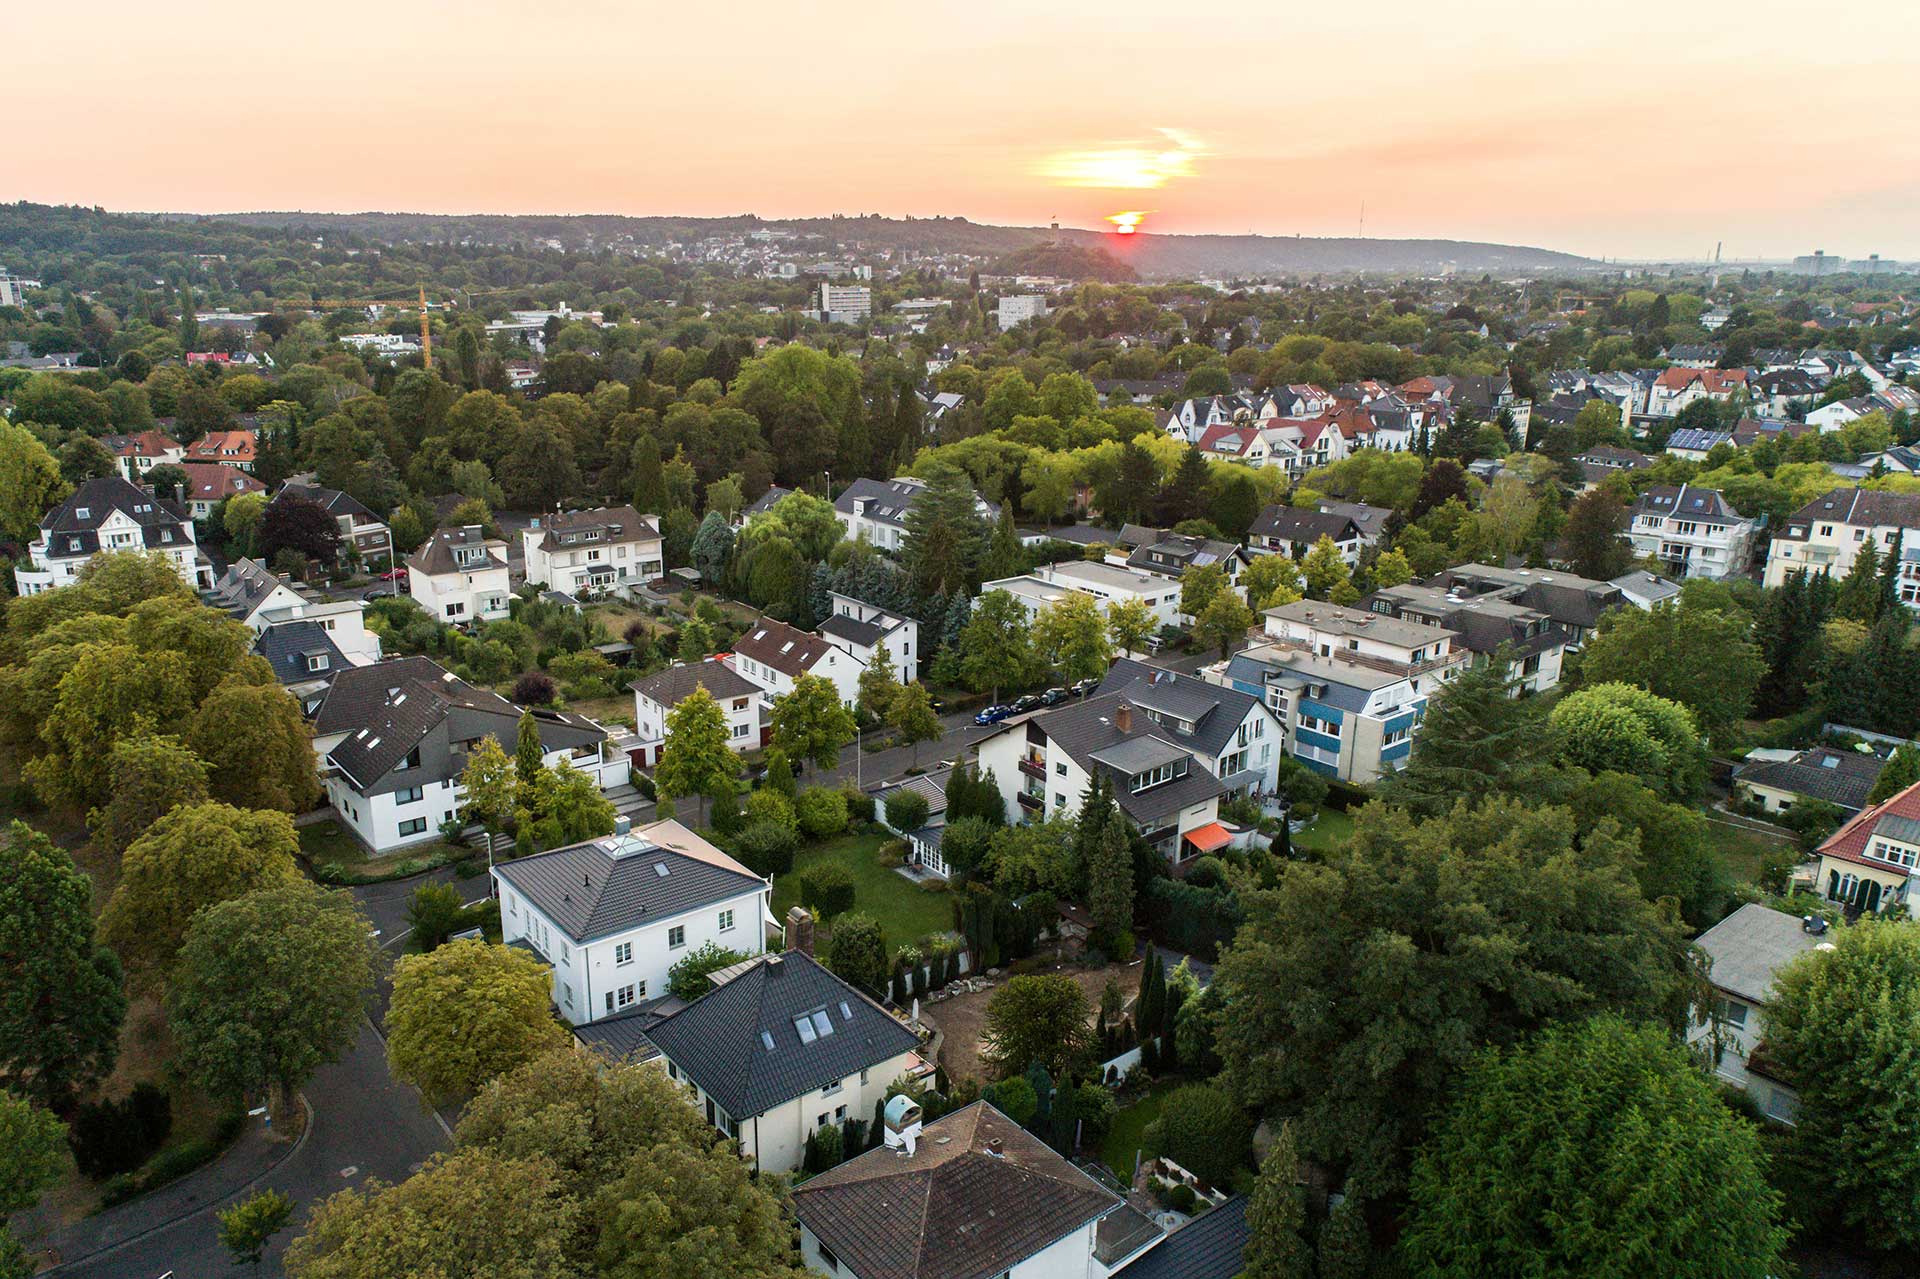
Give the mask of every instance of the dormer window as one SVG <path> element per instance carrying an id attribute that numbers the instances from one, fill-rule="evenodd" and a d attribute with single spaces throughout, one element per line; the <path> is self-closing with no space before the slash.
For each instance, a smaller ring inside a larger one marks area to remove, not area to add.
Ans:
<path id="1" fill-rule="evenodd" d="M 1916 850 L 1912 846 L 1893 843 L 1883 839 L 1874 839 L 1870 845 L 1869 854 L 1876 860 L 1911 870 L 1916 865 Z"/>

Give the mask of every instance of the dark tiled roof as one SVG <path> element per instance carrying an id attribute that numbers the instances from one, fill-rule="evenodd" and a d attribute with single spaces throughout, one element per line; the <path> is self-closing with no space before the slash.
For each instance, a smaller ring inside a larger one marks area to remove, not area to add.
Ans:
<path id="1" fill-rule="evenodd" d="M 809 1180 L 792 1192 L 796 1216 L 861 1279 L 990 1279 L 1120 1206 L 1121 1201 L 986 1102 L 977 1102 L 925 1126 L 911 1156 L 885 1148 L 873 1150 Z"/>
<path id="2" fill-rule="evenodd" d="M 774 619 L 765 619 L 736 641 L 734 651 L 795 678 L 810 672 L 815 664 L 835 647 L 822 637 L 802 631 Z"/>
<path id="3" fill-rule="evenodd" d="M 1898 526 L 1908 528 L 1920 528 L 1920 494 L 1914 494 L 1843 488 L 1832 490 L 1788 516 L 1783 528 L 1784 535 L 1806 537 L 1810 524 L 1820 521 L 1866 526 Z"/>
<path id="4" fill-rule="evenodd" d="M 884 480 L 863 477 L 855 480 L 835 499 L 834 506 L 838 512 L 850 516 L 855 514 L 857 502 L 866 502 L 863 518 L 903 526 L 908 510 L 927 488 L 925 481 L 903 478 Z"/>
<path id="5" fill-rule="evenodd" d="M 1138 547 L 1126 562 L 1129 568 L 1177 576 L 1190 568 L 1226 562 L 1242 554 L 1238 544 L 1211 539 L 1171 534 L 1165 534 L 1152 543 Z"/>
<path id="6" fill-rule="evenodd" d="M 1337 542 L 1352 539 L 1360 535 L 1360 530 L 1348 516 L 1311 509 L 1274 504 L 1265 507 L 1249 529 L 1250 536 L 1275 537 L 1290 541 L 1312 543 L 1324 534 Z"/>
<path id="7" fill-rule="evenodd" d="M 1856 811 L 1862 808 L 1887 763 L 1875 755 L 1815 748 L 1799 753 L 1789 760 L 1748 762 L 1736 771 L 1735 778 L 1740 781 L 1831 802 Z"/>
<path id="8" fill-rule="evenodd" d="M 296 684 L 329 678 L 350 665 L 323 627 L 316 622 L 300 620 L 268 626 L 256 637 L 253 651 L 268 661 L 278 681 L 284 684 Z M 315 671 L 309 664 L 309 657 L 324 658 L 324 665 Z"/>
<path id="9" fill-rule="evenodd" d="M 631 686 L 634 692 L 665 707 L 674 707 L 702 686 L 718 701 L 757 695 L 761 689 L 721 661 L 708 659 L 700 662 L 678 664 L 636 682 Z"/>
<path id="10" fill-rule="evenodd" d="M 881 1065 L 918 1047 L 918 1036 L 874 1002 L 800 951 L 764 958 L 650 1030 L 649 1035 L 659 1050 L 737 1120 L 753 1117 L 829 1083 Z M 796 1024 L 807 1017 L 811 1041 L 804 1041 Z M 825 1016 L 831 1033 L 817 1033 L 819 1016 Z"/>
<path id="11" fill-rule="evenodd" d="M 437 530 L 424 545 L 407 557 L 408 567 L 430 576 L 507 567 L 506 548 L 504 541 L 487 537 L 481 527 L 472 525 L 459 528 Z M 485 553 L 478 563 L 467 565 L 456 562 L 455 548 L 481 547 Z"/>
<path id="12" fill-rule="evenodd" d="M 1653 485 L 1644 490 L 1632 509 L 1634 515 L 1657 515 L 1665 517 L 1687 518 L 1734 523 L 1744 522 L 1744 517 L 1730 505 L 1718 490 L 1683 484 L 1678 486 L 1668 485 Z"/>
<path id="13" fill-rule="evenodd" d="M 1182 675 L 1132 659 L 1116 659 L 1096 691 L 1096 696 L 1124 692 L 1134 706 L 1194 723 L 1191 735 L 1161 723 L 1169 739 L 1207 756 L 1217 756 L 1231 741 L 1249 711 L 1259 703 L 1255 697 L 1193 676 Z"/>
<path id="14" fill-rule="evenodd" d="M 891 629 L 872 622 L 856 620 L 853 616 L 835 613 L 822 621 L 818 629 L 824 634 L 836 636 L 862 648 L 873 648 Z"/>
<path id="15" fill-rule="evenodd" d="M 1133 701 L 1132 693 L 1107 693 L 1104 686 L 1081 703 L 1064 706 L 1035 716 L 1025 723 L 1037 728 L 1089 772 L 1099 767 L 1120 783 L 1125 775 L 1098 757 L 1135 738 L 1158 738 L 1190 754 L 1196 749 L 1214 755 L 1192 737 L 1161 726 Z M 1225 789 L 1209 768 L 1194 760 L 1185 775 L 1138 792 L 1131 792 L 1124 784 L 1116 785 L 1115 801 L 1130 818 L 1143 827 L 1187 807 L 1224 793 Z M 1123 704 L 1130 708 L 1132 728 L 1123 732 L 1115 722 Z M 1219 692 L 1250 701 L 1247 695 L 1223 688 Z"/>
<path id="16" fill-rule="evenodd" d="M 79 485 L 71 496 L 41 519 L 40 527 L 47 535 L 49 554 L 57 558 L 91 555 L 100 549 L 98 528 L 111 514 L 120 513 L 141 529 L 143 549 L 162 549 L 189 545 L 192 539 L 181 526 L 189 523 L 189 515 L 176 503 L 158 498 L 120 476 L 88 479 Z"/>
<path id="17" fill-rule="evenodd" d="M 545 532 L 540 549 L 551 552 L 586 544 L 581 541 L 566 541 L 564 535 L 599 532 L 602 537 L 588 540 L 603 543 L 654 540 L 661 536 L 654 517 L 643 516 L 631 505 L 618 507 L 556 513 L 541 517 Z"/>
<path id="18" fill-rule="evenodd" d="M 664 995 L 626 1012 L 573 1027 L 574 1038 L 584 1047 L 602 1053 L 619 1062 L 637 1064 L 657 1059 L 661 1055 L 646 1033 L 667 1016 L 686 1007 L 686 1003 L 671 995 Z"/>
<path id="19" fill-rule="evenodd" d="M 1113 1279 L 1232 1279 L 1243 1270 L 1243 1253 L 1250 1235 L 1245 1198 L 1237 1196 L 1177 1230 L 1137 1260 L 1116 1273 Z"/>
<path id="20" fill-rule="evenodd" d="M 232 563 L 225 574 L 218 580 L 209 598 L 210 603 L 243 620 L 282 583 L 261 561 L 243 558 Z"/>
<path id="21" fill-rule="evenodd" d="M 495 871 L 577 942 L 585 942 L 683 914 L 765 887 L 763 881 L 716 849 L 707 856 L 696 856 L 647 837 L 645 829 L 623 836 L 610 836 L 495 865 Z M 757 921 L 741 921 L 757 928 Z"/>
<path id="22" fill-rule="evenodd" d="M 770 510 L 782 499 L 791 494 L 794 490 L 773 485 L 759 498 L 745 508 L 744 515 L 748 518 Z"/>
<path id="23" fill-rule="evenodd" d="M 357 521 L 377 522 L 377 517 L 366 507 L 355 499 L 339 490 L 290 482 L 283 485 L 275 499 L 290 496 L 317 503 L 333 515 L 353 515 Z"/>

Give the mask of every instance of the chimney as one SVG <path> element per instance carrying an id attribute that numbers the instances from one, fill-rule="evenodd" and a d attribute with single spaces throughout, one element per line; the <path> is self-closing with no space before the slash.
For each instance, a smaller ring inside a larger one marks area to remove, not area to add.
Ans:
<path id="1" fill-rule="evenodd" d="M 630 817 L 625 815 L 617 815 L 613 835 L 617 837 L 629 834 L 632 828 L 632 822 Z"/>
<path id="2" fill-rule="evenodd" d="M 996 1137 L 988 1141 L 988 1153 L 997 1157 L 1003 1155 L 1003 1139 Z"/>
<path id="3" fill-rule="evenodd" d="M 814 953 L 814 921 L 810 912 L 804 907 L 795 905 L 788 910 L 786 932 L 787 948 L 811 957 Z"/>
<path id="4" fill-rule="evenodd" d="M 1129 702 L 1123 700 L 1116 708 L 1113 714 L 1113 723 L 1116 730 L 1122 733 L 1130 733 L 1133 725 L 1132 707 Z"/>

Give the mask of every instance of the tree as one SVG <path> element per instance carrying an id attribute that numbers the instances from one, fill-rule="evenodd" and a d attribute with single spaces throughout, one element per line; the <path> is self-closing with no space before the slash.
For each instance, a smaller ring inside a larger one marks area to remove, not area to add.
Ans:
<path id="1" fill-rule="evenodd" d="M 59 1180 L 66 1164 L 67 1128 L 53 1114 L 8 1091 L 0 1090 L 0 1274 L 9 1279 L 28 1279 L 34 1269 L 4 1220 L 12 1214 L 33 1207 L 41 1193 Z"/>
<path id="2" fill-rule="evenodd" d="M 522 951 L 473 939 L 451 941 L 429 953 L 402 957 L 394 969 L 392 1001 L 386 1017 L 389 1062 L 394 1076 L 414 1085 L 432 1105 L 470 1096 L 489 1080 L 567 1042 L 565 1031 L 552 1015 L 552 979 L 545 963 Z"/>
<path id="3" fill-rule="evenodd" d="M 1031 633 L 1033 645 L 1039 658 L 1063 680 L 1071 682 L 1104 675 L 1111 660 L 1111 646 L 1098 602 L 1083 592 L 1074 591 L 1061 596 L 1043 608 L 1034 622 Z"/>
<path id="4" fill-rule="evenodd" d="M 1198 618 L 1216 597 L 1231 590 L 1225 568 L 1218 564 L 1204 564 L 1190 567 L 1181 579 L 1179 611 L 1186 616 Z"/>
<path id="5" fill-rule="evenodd" d="M 884 722 L 888 720 L 895 700 L 901 691 L 890 649 L 884 644 L 875 646 L 873 658 L 859 676 L 857 683 L 857 706 L 860 712 L 872 722 Z"/>
<path id="6" fill-rule="evenodd" d="M 618 815 L 594 778 L 563 760 L 556 767 L 538 772 L 523 820 L 538 847 L 549 848 L 570 844 L 613 833 Z"/>
<path id="7" fill-rule="evenodd" d="M 303 1234 L 290 1244 L 284 1262 L 291 1279 L 378 1279 L 393 1275 L 492 1275 L 522 1279 L 567 1279 L 581 1272 L 568 1257 L 580 1230 L 583 1206 L 562 1193 L 560 1174 L 551 1160 L 539 1154 L 510 1160 L 483 1150 L 463 1149 L 433 1157 L 421 1170 L 396 1186 L 374 1178 L 330 1197 L 316 1206 Z"/>
<path id="8" fill-rule="evenodd" d="M 820 861 L 801 872 L 799 882 L 801 900 L 820 920 L 829 921 L 851 909 L 855 901 L 855 885 L 850 871 L 838 862 Z"/>
<path id="9" fill-rule="evenodd" d="M 1877 804 L 1920 781 L 1920 750 L 1908 745 L 1902 745 L 1896 749 L 1879 775 L 1867 799 L 1868 807 Z"/>
<path id="10" fill-rule="evenodd" d="M 1372 1242 L 1366 1217 L 1365 1202 L 1350 1190 L 1346 1197 L 1330 1211 L 1317 1239 L 1315 1256 L 1320 1279 L 1367 1279 L 1373 1272 Z"/>
<path id="11" fill-rule="evenodd" d="M 987 524 L 977 508 L 978 499 L 965 472 L 943 462 L 921 468 L 926 487 L 910 502 L 904 521 L 899 558 L 918 594 L 970 592 L 977 583 L 988 540 Z"/>
<path id="12" fill-rule="evenodd" d="M 237 807 L 299 813 L 311 809 L 321 797 L 310 730 L 295 699 L 282 688 L 263 662 L 249 662 L 225 680 L 204 699 L 186 729 L 186 743 L 208 765 L 212 797 Z"/>
<path id="13" fill-rule="evenodd" d="M 733 555 L 735 536 L 732 526 L 718 510 L 709 509 L 697 531 L 690 549 L 692 565 L 700 574 L 704 582 L 716 584 L 724 581 L 728 564 Z"/>
<path id="14" fill-rule="evenodd" d="M 990 999 L 982 1032 L 982 1057 L 998 1079 L 1020 1074 L 1034 1061 L 1040 1061 L 1055 1078 L 1065 1074 L 1070 1060 L 1087 1042 L 1091 1009 L 1085 994 L 1073 979 L 1059 974 L 1013 976 Z"/>
<path id="15" fill-rule="evenodd" d="M 931 696 L 923 685 L 916 682 L 905 687 L 893 701 L 888 722 L 900 739 L 913 747 L 911 766 L 917 768 L 919 747 L 923 742 L 937 741 L 944 735 L 944 728 L 933 706 Z"/>
<path id="16" fill-rule="evenodd" d="M 1563 555 L 1570 561 L 1575 574 L 1605 582 L 1623 574 L 1631 561 L 1633 551 L 1624 536 L 1628 521 L 1628 508 L 1611 484 L 1603 484 L 1581 495 L 1571 504 L 1562 537 Z"/>
<path id="17" fill-rule="evenodd" d="M 518 783 L 512 760 L 507 756 L 498 739 L 490 734 L 482 737 L 469 753 L 461 775 L 463 792 L 462 819 L 480 824 L 488 835 L 490 850 L 494 837 L 504 832 L 515 814 L 518 796 Z"/>
<path id="18" fill-rule="evenodd" d="M 1518 475 L 1502 474 L 1494 479 L 1482 501 L 1477 517 L 1478 530 L 1482 541 L 1499 563 L 1525 546 L 1533 533 L 1539 514 L 1540 504 L 1527 481 Z"/>
<path id="19" fill-rule="evenodd" d="M 284 550 L 291 550 L 306 558 L 331 566 L 338 556 L 340 538 L 338 522 L 333 515 L 318 503 L 294 494 L 283 494 L 267 505 L 261 516 L 257 529 L 260 555 L 271 562 Z"/>
<path id="20" fill-rule="evenodd" d="M 1920 1195 L 1920 1074 L 1912 1067 L 1916 1028 L 1920 1026 L 1920 931 L 1907 921 L 1869 919 L 1835 933 L 1831 946 L 1804 952 L 1776 976 L 1773 997 L 1767 1010 L 1766 1035 L 1770 1052 L 1801 1098 L 1791 1146 L 1797 1181 L 1809 1189 L 1816 1209 L 1877 1247 L 1910 1251 L 1920 1244 L 1920 1226 L 1910 1210 Z"/>
<path id="21" fill-rule="evenodd" d="M 1244 1255 L 1244 1279 L 1311 1279 L 1312 1257 L 1305 1235 L 1306 1213 L 1297 1148 L 1290 1124 L 1283 1122 L 1268 1154 L 1262 1162 L 1246 1208 L 1248 1235 Z"/>
<path id="22" fill-rule="evenodd" d="M 1106 611 L 1106 625 L 1111 646 L 1125 656 L 1131 656 L 1135 650 L 1143 650 L 1151 636 L 1159 629 L 1150 606 L 1143 600 L 1136 597 L 1109 602 Z"/>
<path id="23" fill-rule="evenodd" d="M 250 1264 L 258 1268 L 269 1240 L 290 1222 L 294 1206 L 292 1200 L 277 1190 L 266 1188 L 217 1212 L 219 1239 L 232 1255 L 236 1264 Z"/>
<path id="24" fill-rule="evenodd" d="M 165 1005 L 183 1069 L 211 1094 L 234 1101 L 266 1091 L 277 1117 L 290 1118 L 294 1091 L 322 1064 L 335 1060 L 353 1043 L 374 978 L 374 952 L 369 923 L 348 898 L 296 879 L 206 907 L 194 916 L 180 950 Z"/>
<path id="25" fill-rule="evenodd" d="M 1760 651 L 1751 638 L 1751 624 L 1743 613 L 1690 604 L 1684 599 L 1649 609 L 1617 608 L 1603 615 L 1582 654 L 1581 672 L 1589 683 L 1620 682 L 1634 684 L 1689 708 L 1711 740 L 1720 740 L 1750 710 L 1762 672 Z"/>
<path id="26" fill-rule="evenodd" d="M 523 711 L 516 728 L 516 745 L 514 755 L 514 773 L 524 804 L 530 790 L 545 771 L 544 752 L 540 736 L 538 722 L 530 711 Z"/>
<path id="27" fill-rule="evenodd" d="M 1299 566 L 1290 556 L 1283 554 L 1257 555 L 1242 572 L 1240 582 L 1250 606 L 1257 610 L 1278 607 L 1303 598 L 1303 583 Z"/>
<path id="28" fill-rule="evenodd" d="M 1383 798 L 1425 816 L 1445 812 L 1461 799 L 1471 803 L 1492 795 L 1541 795 L 1553 787 L 1558 753 L 1544 702 L 1519 697 L 1504 648 L 1443 686 L 1433 695 L 1405 768 L 1380 786 Z"/>
<path id="29" fill-rule="evenodd" d="M 747 1162 L 728 1150 L 688 1142 L 655 1144 L 644 1157 L 630 1161 L 622 1177 L 609 1186 L 595 1202 L 613 1206 L 600 1229 L 591 1273 L 611 1279 L 681 1279 L 685 1276 L 710 1275 L 741 1279 L 806 1279 L 814 1273 L 796 1262 L 791 1225 L 773 1188 L 759 1181 Z"/>
<path id="30" fill-rule="evenodd" d="M 1226 1187 L 1250 1160 L 1251 1123 L 1227 1090 L 1210 1085 L 1185 1085 L 1166 1095 L 1159 1116 L 1148 1126 L 1144 1138 L 1153 1154 L 1170 1158 L 1209 1184 Z"/>
<path id="31" fill-rule="evenodd" d="M 697 948 L 670 966 L 668 976 L 668 991 L 677 998 L 690 1003 L 713 988 L 707 977 L 712 973 L 746 960 L 749 956 L 741 952 L 720 946 L 710 941 Z"/>
<path id="32" fill-rule="evenodd" d="M 1036 658 L 1026 608 L 1008 592 L 996 589 L 978 597 L 958 641 L 962 679 L 973 692 L 991 691 L 996 703 L 1003 687 L 1021 688 L 1035 679 Z"/>
<path id="33" fill-rule="evenodd" d="M 1688 1009 L 1687 930 L 1644 897 L 1632 875 L 1637 842 L 1606 820 L 1576 844 L 1575 814 L 1558 807 L 1531 808 L 1502 797 L 1426 820 L 1377 804 L 1361 809 L 1345 852 L 1328 863 L 1287 862 L 1271 887 L 1242 885 L 1237 897 L 1246 920 L 1216 966 L 1215 981 L 1232 1013 L 1217 1026 L 1225 1079 L 1242 1105 L 1256 1112 L 1291 1116 L 1304 1156 L 1356 1176 L 1371 1196 L 1396 1193 L 1408 1159 L 1478 1046 L 1509 1044 L 1554 1019 L 1609 1009 L 1679 1027 Z"/>
<path id="34" fill-rule="evenodd" d="M 1686 800 L 1694 797 L 1705 783 L 1706 755 L 1691 713 L 1681 705 L 1631 685 L 1610 683 L 1592 685 L 1566 696 L 1554 706 L 1549 719 L 1563 743 L 1568 760 L 1595 773 L 1614 771 L 1638 775 L 1673 799 Z"/>
<path id="35" fill-rule="evenodd" d="M 854 913 L 840 916 L 833 925 L 825 967 L 851 984 L 874 993 L 886 990 L 890 971 L 888 942 L 881 924 L 868 913 Z"/>
<path id="36" fill-rule="evenodd" d="M 57 462 L 44 445 L 24 426 L 0 421 L 0 536 L 23 543 L 29 542 L 37 536 L 41 517 L 63 500 L 71 490 Z"/>
<path id="37" fill-rule="evenodd" d="M 852 715 L 842 704 L 835 686 L 823 676 L 808 674 L 798 678 L 791 689 L 775 701 L 771 715 L 771 745 L 783 751 L 790 760 L 806 760 L 821 769 L 832 769 L 838 762 L 840 749 L 856 738 L 857 726 Z"/>
<path id="38" fill-rule="evenodd" d="M 1769 1185 L 1758 1130 L 1720 1101 L 1714 1084 L 1667 1033 L 1609 1015 L 1551 1028 L 1512 1050 L 1488 1049 L 1464 1071 L 1449 1107 L 1413 1167 L 1409 1224 L 1402 1245 L 1413 1275 L 1428 1279 L 1494 1275 L 1579 1276 L 1607 1273 L 1676 1279 L 1707 1275 L 1762 1279 L 1782 1271 L 1787 1233 L 1781 1222 L 1782 1197 Z"/>
<path id="39" fill-rule="evenodd" d="M 109 802 L 88 814 L 89 829 L 97 846 L 116 857 L 158 819 L 176 807 L 206 801 L 208 764 L 172 736 L 123 737 L 109 751 Z"/>
<path id="40" fill-rule="evenodd" d="M 1218 647 L 1222 660 L 1230 656 L 1234 645 L 1246 638 L 1248 632 L 1256 623 L 1255 616 L 1233 591 L 1223 591 L 1215 596 L 1196 620 L 1193 633 L 1196 643 Z"/>
<path id="41" fill-rule="evenodd" d="M 1096 843 L 1086 861 L 1088 908 L 1094 924 L 1088 943 L 1111 957 L 1131 956 L 1133 952 L 1134 878 L 1131 833 L 1125 820 L 1115 813 L 1101 823 Z"/>
<path id="42" fill-rule="evenodd" d="M 1878 550 L 1874 541 L 1869 538 L 1859 546 L 1853 565 L 1840 582 L 1834 598 L 1834 611 L 1838 615 L 1870 626 L 1878 618 L 1882 599 Z"/>
<path id="43" fill-rule="evenodd" d="M 1351 586 L 1350 572 L 1337 545 L 1330 536 L 1322 534 L 1310 549 L 1301 566 L 1307 595 L 1313 599 L 1330 600 L 1342 585 Z"/>
<path id="44" fill-rule="evenodd" d="M 887 797 L 883 809 L 887 825 L 897 832 L 905 833 L 921 828 L 927 824 L 930 814 L 930 804 L 925 796 L 914 790 L 902 788 L 896 790 Z"/>
<path id="45" fill-rule="evenodd" d="M 299 847 L 291 819 L 284 813 L 240 809 L 215 801 L 175 807 L 126 848 L 121 877 L 101 917 L 102 935 L 128 963 L 154 979 L 168 971 L 195 915 L 206 908 L 259 890 L 302 882 L 295 861 Z"/>
<path id="46" fill-rule="evenodd" d="M 1030 564 L 1014 523 L 1013 503 L 1007 502 L 1002 505 L 979 570 L 982 580 L 996 580 L 1013 576 L 1026 571 Z"/>

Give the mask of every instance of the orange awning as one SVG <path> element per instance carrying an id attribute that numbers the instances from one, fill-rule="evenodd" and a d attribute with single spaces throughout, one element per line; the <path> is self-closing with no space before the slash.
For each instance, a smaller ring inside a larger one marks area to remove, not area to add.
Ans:
<path id="1" fill-rule="evenodd" d="M 1185 839 L 1201 852 L 1209 852 L 1225 846 L 1231 842 L 1231 835 L 1223 826 L 1216 822 L 1207 824 L 1189 831 L 1185 834 Z"/>

